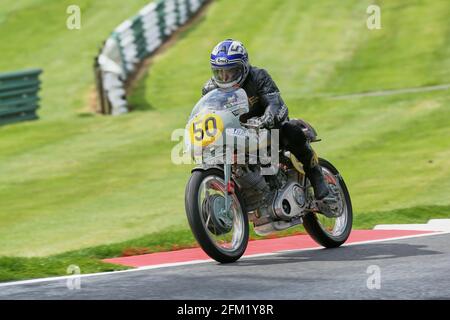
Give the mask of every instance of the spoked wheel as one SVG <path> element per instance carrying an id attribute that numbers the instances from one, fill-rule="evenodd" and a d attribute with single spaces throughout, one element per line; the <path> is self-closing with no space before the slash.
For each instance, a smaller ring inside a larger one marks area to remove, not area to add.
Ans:
<path id="1" fill-rule="evenodd" d="M 225 210 L 225 201 L 226 189 L 223 172 L 217 169 L 212 169 L 205 171 L 195 171 L 192 175 L 186 187 L 185 202 L 186 213 L 192 231 L 196 239 L 204 251 L 212 258 L 219 262 L 224 263 L 234 262 L 242 256 L 247 246 L 249 234 L 248 218 L 238 190 L 231 194 L 231 205 L 229 210 Z"/>
<path id="2" fill-rule="evenodd" d="M 319 212 L 309 213 L 304 217 L 304 227 L 309 234 L 316 242 L 325 247 L 332 248 L 342 245 L 349 237 L 352 227 L 352 223 L 353 217 L 351 199 L 347 188 L 343 179 L 336 168 L 329 162 L 323 159 L 319 159 L 319 164 L 321 165 L 324 176 L 332 192 L 337 199 L 334 210 L 335 216 L 331 217 Z"/>

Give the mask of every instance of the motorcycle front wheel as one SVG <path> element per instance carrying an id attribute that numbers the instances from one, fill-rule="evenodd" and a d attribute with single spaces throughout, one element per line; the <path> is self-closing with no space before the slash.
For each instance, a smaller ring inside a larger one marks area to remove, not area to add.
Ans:
<path id="1" fill-rule="evenodd" d="M 350 196 L 347 188 L 343 179 L 336 168 L 331 163 L 324 159 L 319 159 L 319 164 L 322 168 L 325 179 L 328 183 L 329 187 L 338 195 L 338 204 L 340 216 L 331 218 L 324 215 L 325 214 L 312 212 L 307 214 L 303 220 L 305 229 L 312 238 L 319 244 L 327 248 L 333 248 L 338 247 L 346 241 L 351 233 L 353 217 L 352 206 Z"/>
<path id="2" fill-rule="evenodd" d="M 225 197 L 227 190 L 224 180 L 224 172 L 218 169 L 211 169 L 203 171 L 194 171 L 187 184 L 185 194 L 185 209 L 190 227 L 197 241 L 203 250 L 213 259 L 221 263 L 229 263 L 234 262 L 240 258 L 244 253 L 248 244 L 249 234 L 249 227 L 247 214 L 241 197 L 237 188 L 230 196 L 231 200 L 230 210 L 224 210 L 225 206 Z"/>

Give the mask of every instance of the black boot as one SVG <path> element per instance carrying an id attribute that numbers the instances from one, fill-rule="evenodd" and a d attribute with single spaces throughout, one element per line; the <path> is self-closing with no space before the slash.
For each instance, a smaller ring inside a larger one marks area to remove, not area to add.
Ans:
<path id="1" fill-rule="evenodd" d="M 306 176 L 309 180 L 314 190 L 314 193 L 316 200 L 321 200 L 328 196 L 330 192 L 328 185 L 326 182 L 319 163 L 318 156 L 312 148 L 308 141 L 304 145 L 299 156 L 300 156 L 300 160 L 303 164 L 304 169 Z"/>
<path id="2" fill-rule="evenodd" d="M 282 140 L 284 145 L 288 151 L 292 152 L 295 156 L 302 164 L 307 177 L 309 179 L 314 190 L 315 197 L 318 201 L 324 199 L 330 192 L 328 185 L 325 181 L 321 168 L 319 164 L 318 156 L 312 148 L 308 139 L 299 124 L 293 120 L 284 123 L 281 128 Z"/>
<path id="3" fill-rule="evenodd" d="M 314 190 L 314 193 L 316 200 L 321 200 L 328 196 L 330 192 L 328 185 L 325 180 L 324 176 L 321 169 L 319 165 L 317 165 L 305 171 L 307 177 L 311 183 L 312 186 Z"/>

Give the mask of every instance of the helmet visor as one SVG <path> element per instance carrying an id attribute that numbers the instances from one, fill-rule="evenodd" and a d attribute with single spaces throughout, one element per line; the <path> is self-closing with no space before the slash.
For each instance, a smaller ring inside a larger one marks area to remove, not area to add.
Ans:
<path id="1" fill-rule="evenodd" d="M 212 67 L 213 76 L 215 81 L 221 84 L 226 84 L 237 83 L 243 75 L 243 69 L 241 65 L 234 65 L 236 66 L 226 67 Z"/>

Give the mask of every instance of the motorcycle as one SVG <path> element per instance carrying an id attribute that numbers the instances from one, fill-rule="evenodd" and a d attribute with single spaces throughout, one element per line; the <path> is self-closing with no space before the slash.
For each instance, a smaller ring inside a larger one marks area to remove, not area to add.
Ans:
<path id="1" fill-rule="evenodd" d="M 239 117 L 249 111 L 248 97 L 243 89 L 227 89 L 216 89 L 203 96 L 192 110 L 185 131 L 185 149 L 196 163 L 185 189 L 185 209 L 190 227 L 201 248 L 213 259 L 221 263 L 229 263 L 238 260 L 245 252 L 249 239 L 249 220 L 253 225 L 253 230 L 257 235 L 264 236 L 302 224 L 310 236 L 319 244 L 327 248 L 337 247 L 345 243 L 351 232 L 353 215 L 350 195 L 342 177 L 336 168 L 327 160 L 319 158 L 320 166 L 331 191 L 329 196 L 320 201 L 316 200 L 310 183 L 306 176 L 302 165 L 295 156 L 271 140 L 276 134 L 262 128 L 256 117 L 244 123 L 239 122 Z M 298 120 L 310 143 L 319 141 L 316 131 L 305 121 Z M 268 158 L 272 159 L 269 168 Z"/>

